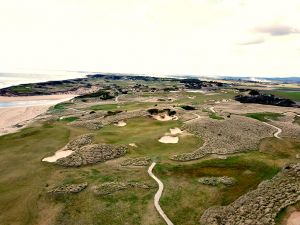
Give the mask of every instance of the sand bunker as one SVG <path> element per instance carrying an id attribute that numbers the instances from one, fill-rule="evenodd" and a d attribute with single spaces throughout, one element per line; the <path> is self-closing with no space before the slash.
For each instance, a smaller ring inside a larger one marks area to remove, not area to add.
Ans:
<path id="1" fill-rule="evenodd" d="M 136 147 L 138 146 L 134 143 L 129 143 L 128 145 L 132 147 Z"/>
<path id="2" fill-rule="evenodd" d="M 206 91 L 200 90 L 188 89 L 184 91 L 187 91 L 185 92 L 194 93 L 206 93 Z"/>
<path id="3" fill-rule="evenodd" d="M 160 138 L 159 141 L 159 142 L 164 143 L 172 143 L 173 144 L 178 143 L 179 139 L 178 137 L 166 136 L 164 136 Z"/>
<path id="4" fill-rule="evenodd" d="M 51 162 L 56 162 L 58 159 L 67 157 L 67 156 L 71 155 L 74 151 L 70 150 L 64 150 L 66 151 L 60 150 L 56 152 L 53 156 L 44 158 L 43 160 L 42 158 L 42 161 Z"/>
<path id="5" fill-rule="evenodd" d="M 122 127 L 127 125 L 126 122 L 122 121 L 118 121 L 117 123 L 114 123 L 115 126 Z"/>
<path id="6" fill-rule="evenodd" d="M 170 133 L 173 135 L 181 134 L 183 131 L 182 132 L 180 128 L 172 128 L 174 129 L 170 128 Z"/>
<path id="7" fill-rule="evenodd" d="M 170 116 L 166 114 L 161 114 L 157 115 L 153 115 L 152 117 L 157 120 L 162 121 L 179 120 L 178 119 L 178 117 L 176 116 Z"/>
<path id="8" fill-rule="evenodd" d="M 300 211 L 296 211 L 292 213 L 289 217 L 287 221 L 287 225 L 300 225 Z"/>

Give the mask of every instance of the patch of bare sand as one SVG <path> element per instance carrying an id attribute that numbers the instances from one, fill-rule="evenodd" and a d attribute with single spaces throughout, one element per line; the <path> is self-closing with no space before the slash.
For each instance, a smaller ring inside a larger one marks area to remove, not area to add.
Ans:
<path id="1" fill-rule="evenodd" d="M 23 101 L 30 101 L 47 100 L 56 100 L 67 99 L 71 99 L 77 96 L 78 95 L 73 95 L 63 94 L 61 95 L 49 95 L 31 96 L 24 96 L 10 97 L 0 96 L 0 102 L 6 102 Z"/>
<path id="2" fill-rule="evenodd" d="M 114 125 L 119 127 L 123 127 L 127 125 L 127 123 L 122 120 L 123 121 L 119 121 L 116 123 L 114 123 Z"/>
<path id="3" fill-rule="evenodd" d="M 19 129 L 26 126 L 28 124 L 29 124 L 30 120 L 45 112 L 46 112 L 49 107 L 50 106 L 31 106 L 27 107 L 18 107 L 0 108 L 0 135 L 2 135 L 10 133 L 15 132 Z"/>
<path id="4" fill-rule="evenodd" d="M 168 136 L 164 136 L 160 138 L 159 141 L 159 142 L 164 143 L 169 143 L 167 144 L 171 143 L 174 144 L 178 143 L 179 139 L 178 137 Z"/>
<path id="5" fill-rule="evenodd" d="M 287 221 L 287 225 L 300 225 L 300 211 L 294 211 L 289 217 Z"/>
<path id="6" fill-rule="evenodd" d="M 47 96 L 36 96 L 14 97 L 0 97 L 0 102 L 18 102 L 21 106 L 5 107 L 0 108 L 0 136 L 6 134 L 15 132 L 21 128 L 23 128 L 33 121 L 33 119 L 42 114 L 46 112 L 50 106 L 70 99 L 74 97 L 74 95 L 51 95 Z M 29 105 L 26 104 L 29 102 Z M 40 102 L 38 101 L 43 100 Z"/>
<path id="7" fill-rule="evenodd" d="M 55 153 L 53 156 L 47 157 L 43 159 L 42 160 L 42 161 L 49 162 L 56 162 L 58 159 L 67 157 L 67 156 L 71 155 L 74 151 L 70 150 L 60 150 L 56 152 Z"/>
<path id="8" fill-rule="evenodd" d="M 128 145 L 132 147 L 136 147 L 135 148 L 138 146 L 134 143 L 129 143 Z"/>
<path id="9" fill-rule="evenodd" d="M 152 117 L 157 120 L 162 121 L 179 120 L 178 119 L 178 117 L 176 116 L 170 116 L 166 114 L 160 114 L 156 115 L 153 115 Z"/>
<path id="10" fill-rule="evenodd" d="M 181 129 L 176 127 L 177 128 L 171 128 L 169 129 L 171 134 L 173 135 L 182 134 L 183 132 Z"/>

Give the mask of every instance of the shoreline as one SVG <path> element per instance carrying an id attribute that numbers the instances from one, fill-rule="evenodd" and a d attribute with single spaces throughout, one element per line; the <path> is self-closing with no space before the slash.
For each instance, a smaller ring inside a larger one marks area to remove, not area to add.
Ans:
<path id="1" fill-rule="evenodd" d="M 21 103 L 20 105 L 3 107 L 0 107 L 0 136 L 16 132 L 21 129 L 26 127 L 33 122 L 34 122 L 37 117 L 45 113 L 52 106 L 61 102 L 67 101 L 75 97 L 77 95 L 48 95 L 44 96 L 34 96 L 6 97 L 0 96 L 0 102 L 7 103 L 16 102 Z"/>
<path id="2" fill-rule="evenodd" d="M 21 101 L 30 101 L 47 100 L 60 100 L 66 98 L 72 98 L 76 96 L 77 95 L 63 94 L 56 94 L 54 95 L 44 95 L 26 96 L 0 96 L 0 102 L 4 102 Z"/>

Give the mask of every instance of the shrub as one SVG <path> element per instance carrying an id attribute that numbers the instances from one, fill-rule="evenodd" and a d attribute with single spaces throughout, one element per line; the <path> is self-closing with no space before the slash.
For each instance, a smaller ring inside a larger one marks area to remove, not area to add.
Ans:
<path id="1" fill-rule="evenodd" d="M 185 110 L 195 110 L 196 108 L 192 106 L 187 105 L 181 106 L 179 106 Z"/>

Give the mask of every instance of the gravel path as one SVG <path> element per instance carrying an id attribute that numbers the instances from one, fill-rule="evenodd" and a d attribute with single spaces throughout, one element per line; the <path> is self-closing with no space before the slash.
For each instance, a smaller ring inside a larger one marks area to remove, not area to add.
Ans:
<path id="1" fill-rule="evenodd" d="M 278 130 L 274 133 L 274 137 L 279 138 L 277 139 L 282 139 L 278 136 L 282 131 L 282 129 L 275 126 L 271 124 L 264 122 L 263 123 L 272 127 Z"/>
<path id="2" fill-rule="evenodd" d="M 116 96 L 115 101 L 117 103 L 119 103 L 119 96 Z"/>
<path id="3" fill-rule="evenodd" d="M 115 97 L 115 101 L 116 103 L 120 103 L 119 97 L 123 96 L 121 95 L 119 95 Z"/>
<path id="4" fill-rule="evenodd" d="M 212 113 L 216 113 L 215 109 L 214 111 L 214 107 L 215 106 L 209 108 L 209 109 Z"/>
<path id="5" fill-rule="evenodd" d="M 191 113 L 197 117 L 192 119 L 191 119 L 184 122 L 185 123 L 191 122 L 195 120 L 199 119 L 202 117 L 200 115 L 196 113 Z"/>
<path id="6" fill-rule="evenodd" d="M 148 170 L 148 173 L 150 177 L 151 177 L 158 183 L 159 187 L 158 191 L 157 192 L 154 197 L 154 204 L 156 209 L 161 216 L 165 221 L 167 225 L 174 225 L 167 216 L 161 208 L 159 204 L 159 201 L 163 191 L 164 186 L 163 184 L 152 172 L 153 169 L 156 164 L 154 161 L 150 166 Z"/>

